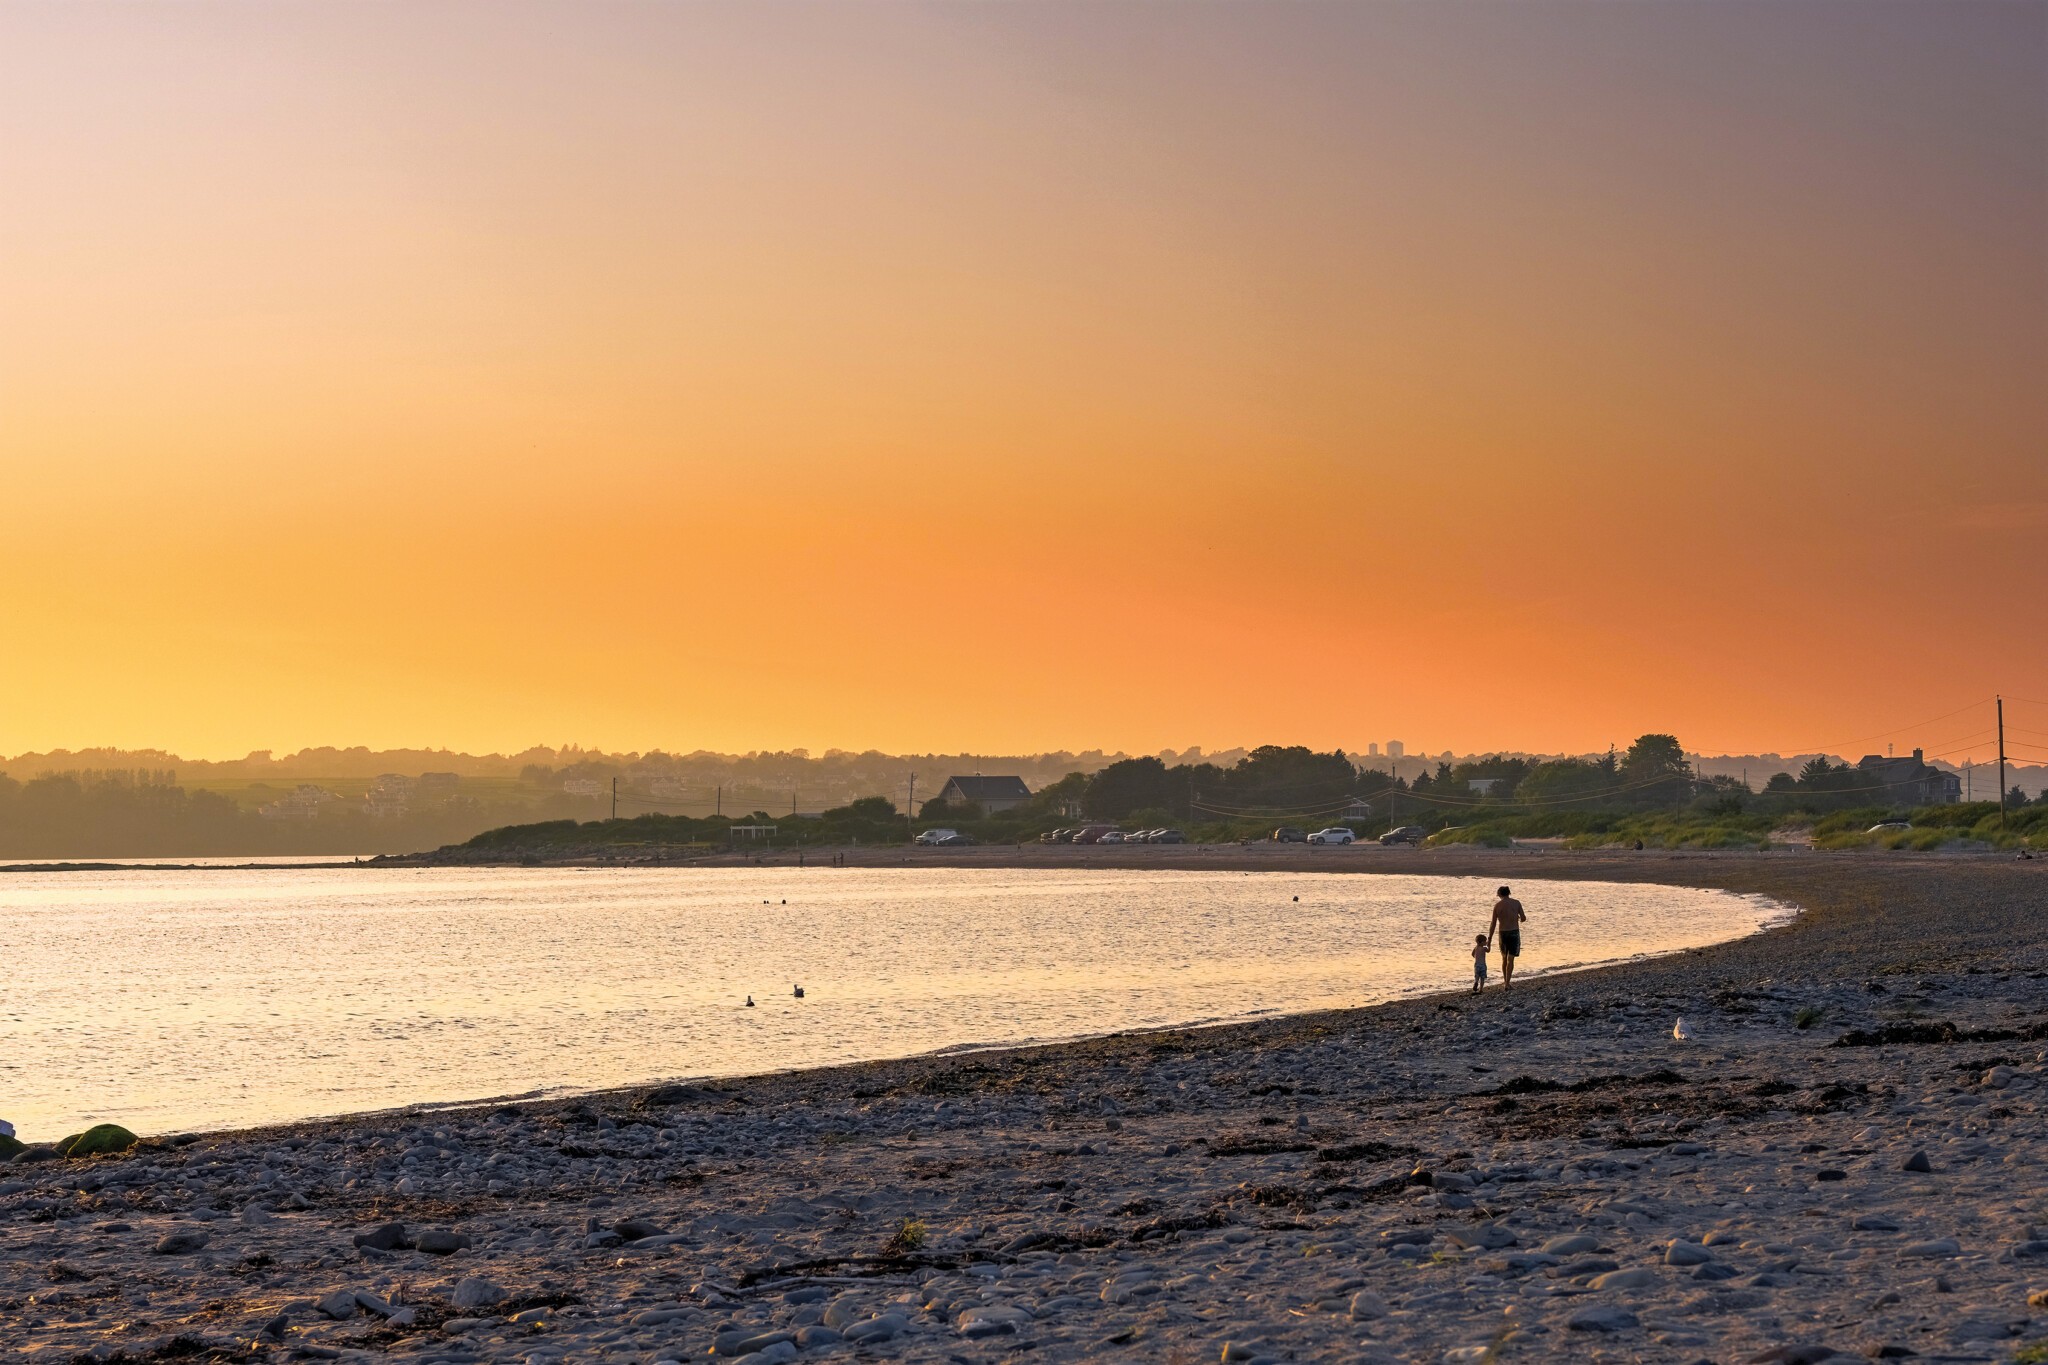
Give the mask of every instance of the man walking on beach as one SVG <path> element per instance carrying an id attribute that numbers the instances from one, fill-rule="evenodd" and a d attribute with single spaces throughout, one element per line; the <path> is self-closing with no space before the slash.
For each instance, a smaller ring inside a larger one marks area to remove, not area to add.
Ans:
<path id="1" fill-rule="evenodd" d="M 1521 952 L 1520 925 L 1528 919 L 1520 902 L 1511 896 L 1509 887 L 1504 885 L 1498 888 L 1498 898 L 1493 909 L 1488 937 L 1498 943 L 1501 959 L 1503 989 L 1511 988 L 1515 961 Z"/>

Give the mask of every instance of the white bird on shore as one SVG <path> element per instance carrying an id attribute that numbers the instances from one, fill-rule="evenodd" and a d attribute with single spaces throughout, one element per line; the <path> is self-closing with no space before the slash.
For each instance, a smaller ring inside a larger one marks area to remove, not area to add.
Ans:
<path id="1" fill-rule="evenodd" d="M 1693 1029 L 1680 1016 L 1676 1021 L 1671 1035 L 1678 1041 L 1691 1041 L 1694 1037 Z"/>

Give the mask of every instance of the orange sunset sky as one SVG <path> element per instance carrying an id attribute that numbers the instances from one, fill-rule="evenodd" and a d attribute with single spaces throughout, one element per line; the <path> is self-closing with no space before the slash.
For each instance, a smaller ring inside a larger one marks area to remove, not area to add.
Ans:
<path id="1" fill-rule="evenodd" d="M 2048 700 L 2048 6 L 2038 3 L 777 3 L 0 3 L 1 751 L 116 743 L 214 757 L 315 744 L 1026 751 L 1268 743 L 1586 750 L 1662 729 L 1707 752 L 1838 747 L 2005 692 Z M 1899 736 L 1936 750 L 1987 710 Z"/>

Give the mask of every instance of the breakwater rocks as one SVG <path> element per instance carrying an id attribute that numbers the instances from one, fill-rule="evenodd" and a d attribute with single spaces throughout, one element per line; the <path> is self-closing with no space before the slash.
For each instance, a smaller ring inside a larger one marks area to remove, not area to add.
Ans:
<path id="1" fill-rule="evenodd" d="M 378 1115 L 140 1146 L 125 1154 L 0 1168 L 0 1356 L 48 1365 L 79 1360 L 552 1362 L 1009 1361 L 1602 1361 L 2036 1360 L 2048 1356 L 2048 1063 L 2024 1035 L 2048 1005 L 2032 948 L 2005 963 L 1939 924 L 1919 957 L 1858 958 L 1852 934 L 1809 957 L 1800 937 L 1491 992 L 1247 1025 L 620 1092 L 574 1100 Z M 1912 1017 L 1995 1042 L 1830 1043 Z M 1731 978 L 1724 966 L 1774 960 L 1774 971 Z M 1678 1014 L 1695 1027 L 1692 1042 L 1669 1036 Z"/>

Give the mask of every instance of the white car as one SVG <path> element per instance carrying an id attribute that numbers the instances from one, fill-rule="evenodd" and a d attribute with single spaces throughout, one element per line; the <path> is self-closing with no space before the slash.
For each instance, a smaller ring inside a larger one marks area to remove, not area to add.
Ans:
<path id="1" fill-rule="evenodd" d="M 920 845 L 938 845 L 946 839 L 957 836 L 957 830 L 934 828 L 923 832 L 915 837 L 913 843 Z"/>
<path id="2" fill-rule="evenodd" d="M 1340 844 L 1338 845 L 1350 844 L 1356 841 L 1354 831 L 1344 827 L 1333 827 L 1307 835 L 1307 842 L 1312 845 Z"/>
<path id="3" fill-rule="evenodd" d="M 1100 844 L 1121 844 L 1127 842 L 1127 837 L 1123 832 L 1112 830 L 1105 833 L 1096 841 Z"/>

